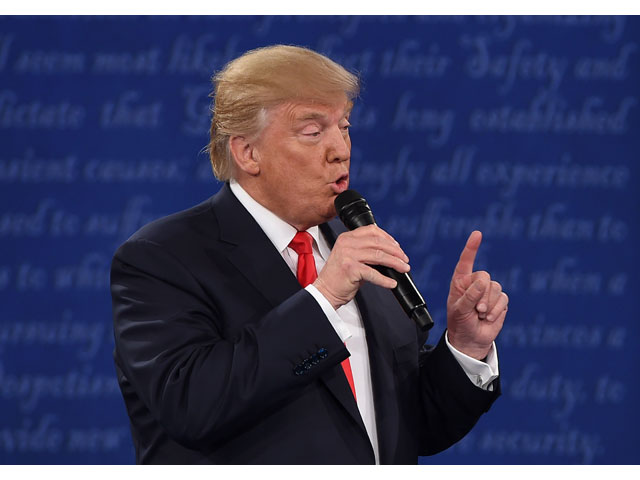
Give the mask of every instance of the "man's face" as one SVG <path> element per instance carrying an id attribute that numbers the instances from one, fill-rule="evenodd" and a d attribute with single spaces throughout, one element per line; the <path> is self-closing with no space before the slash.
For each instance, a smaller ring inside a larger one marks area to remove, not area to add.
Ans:
<path id="1" fill-rule="evenodd" d="M 334 198 L 348 188 L 351 143 L 349 135 L 349 117 L 351 104 L 345 100 L 330 105 L 307 103 L 289 103 L 278 106 L 269 112 L 267 125 L 254 145 L 254 154 L 258 157 L 260 171 L 256 178 L 257 200 L 288 223 L 301 230 L 327 221 L 335 216 Z"/>

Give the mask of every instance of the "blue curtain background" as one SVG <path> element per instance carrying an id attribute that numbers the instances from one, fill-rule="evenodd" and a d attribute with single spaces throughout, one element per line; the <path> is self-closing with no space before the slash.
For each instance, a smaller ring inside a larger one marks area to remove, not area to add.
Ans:
<path id="1" fill-rule="evenodd" d="M 637 17 L 295 17 L 0 17 L 0 463 L 132 463 L 134 458 L 126 413 L 113 372 L 109 264 L 116 247 L 146 222 L 197 203 L 219 190 L 203 150 L 208 140 L 210 76 L 231 59 L 252 48 L 277 43 L 306 45 L 361 73 L 364 87 L 352 117 L 352 186 L 365 194 L 380 224 L 398 239 L 411 259 L 413 275 L 437 322 L 430 339 L 435 342 L 445 327 L 445 305 L 450 275 L 470 230 L 481 229 L 485 238 L 475 267 L 489 270 L 511 296 L 508 320 L 498 341 L 504 395 L 463 441 L 437 456 L 420 458 L 422 463 L 582 464 L 637 463 L 638 396 L 638 194 L 640 22 Z"/>

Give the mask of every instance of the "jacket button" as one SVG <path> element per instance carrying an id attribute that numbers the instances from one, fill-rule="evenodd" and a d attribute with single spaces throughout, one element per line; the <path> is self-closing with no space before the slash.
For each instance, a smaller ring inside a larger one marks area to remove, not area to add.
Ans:
<path id="1" fill-rule="evenodd" d="M 317 353 L 317 354 L 321 360 L 327 358 L 328 354 L 328 352 L 326 348 L 320 348 Z"/>
<path id="2" fill-rule="evenodd" d="M 319 363 L 320 362 L 320 358 L 319 358 L 318 354 L 313 354 L 310 358 L 312 365 L 315 365 Z"/>
<path id="3" fill-rule="evenodd" d="M 295 376 L 296 375 L 301 375 L 305 373 L 305 368 L 301 365 L 297 365 L 294 369 Z"/>
<path id="4" fill-rule="evenodd" d="M 306 371 L 308 371 L 312 368 L 312 364 L 310 360 L 308 359 L 307 359 L 303 361 L 302 365 Z"/>

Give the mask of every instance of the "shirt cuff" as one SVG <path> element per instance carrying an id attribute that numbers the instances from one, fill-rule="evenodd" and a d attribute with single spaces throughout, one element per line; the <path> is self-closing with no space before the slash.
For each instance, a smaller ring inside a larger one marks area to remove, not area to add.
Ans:
<path id="1" fill-rule="evenodd" d="M 484 390 L 493 391 L 493 387 L 492 383 L 499 375 L 497 352 L 495 341 L 492 345 L 487 357 L 484 362 L 475 359 L 457 350 L 449 342 L 447 331 L 445 334 L 445 341 L 447 346 L 473 384 Z"/>
<path id="2" fill-rule="evenodd" d="M 311 284 L 304 288 L 313 296 L 320 306 L 339 337 L 343 343 L 352 336 L 347 324 L 340 317 L 331 304 L 318 289 Z"/>

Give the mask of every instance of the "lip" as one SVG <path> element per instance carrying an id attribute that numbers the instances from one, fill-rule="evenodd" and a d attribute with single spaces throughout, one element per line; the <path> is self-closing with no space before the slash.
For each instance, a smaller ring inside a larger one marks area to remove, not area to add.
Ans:
<path id="1" fill-rule="evenodd" d="M 345 174 L 341 176 L 335 181 L 330 184 L 332 189 L 334 193 L 339 194 L 347 190 L 348 189 L 349 181 L 349 174 Z"/>

